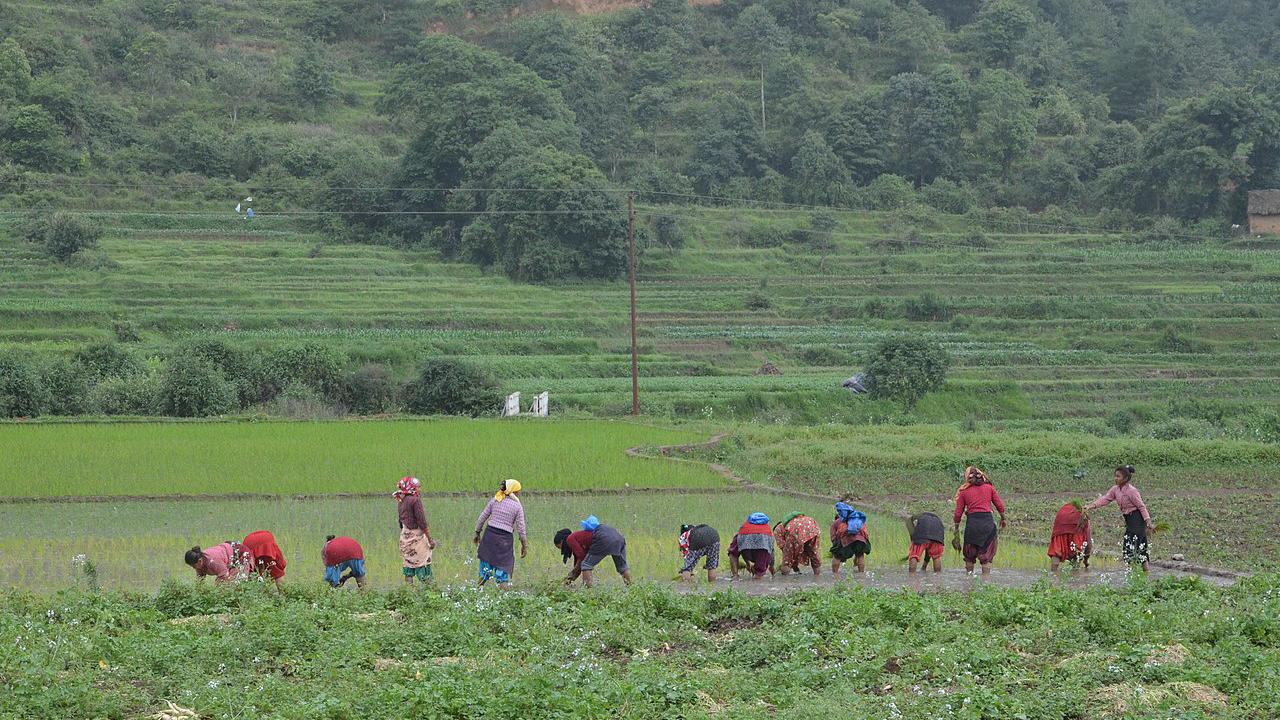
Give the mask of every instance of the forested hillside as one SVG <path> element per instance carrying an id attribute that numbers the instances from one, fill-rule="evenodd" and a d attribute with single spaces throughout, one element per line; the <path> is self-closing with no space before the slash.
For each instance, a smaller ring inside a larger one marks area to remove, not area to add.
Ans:
<path id="1" fill-rule="evenodd" d="M 516 277 L 615 275 L 617 223 L 588 224 L 589 213 L 616 205 L 605 186 L 663 193 L 857 207 L 893 205 L 909 184 L 937 209 L 960 213 L 978 204 L 1067 209 L 1122 228 L 1135 213 L 1173 216 L 1184 221 L 1241 219 L 1243 191 L 1276 184 L 1280 121 L 1277 58 L 1280 8 L 1265 0 L 925 0 L 733 1 L 692 7 L 680 0 L 584 16 L 506 0 L 347 2 L 109 0 L 104 2 L 0 2 L 0 183 L 7 207 L 63 206 L 71 196 L 104 195 L 93 202 L 188 204 L 258 188 L 264 209 L 431 211 L 544 207 L 554 199 L 460 191 L 447 197 L 428 189 L 536 184 L 540 189 L 582 189 L 568 218 L 535 234 L 591 233 L 607 239 L 586 251 L 572 237 L 550 248 L 518 248 L 510 223 L 458 215 L 341 215 L 360 237 L 432 242 L 447 254 L 500 265 Z M 77 181 L 122 183 L 109 192 Z"/>
<path id="2" fill-rule="evenodd" d="M 469 376 L 487 393 L 551 389 L 559 407 L 613 415 L 629 410 L 625 287 L 626 197 L 636 192 L 644 410 L 657 414 L 795 420 L 1065 423 L 1097 433 L 1264 439 L 1280 437 L 1272 405 L 1279 344 L 1274 241 L 1233 235 L 1247 189 L 1275 184 L 1280 131 L 1279 11 L 1270 2 L 1055 0 L 654 3 L 342 2 L 108 0 L 104 2 L 0 2 L 0 386 L 0 415 L 215 415 L 238 412 L 300 415 L 418 411 L 409 393 L 425 358 L 465 361 L 490 377 Z M 947 384 L 913 407 L 850 400 L 839 387 L 879 341 L 905 336 L 940 342 L 954 361 Z M 750 376 L 768 360 L 786 375 Z"/>

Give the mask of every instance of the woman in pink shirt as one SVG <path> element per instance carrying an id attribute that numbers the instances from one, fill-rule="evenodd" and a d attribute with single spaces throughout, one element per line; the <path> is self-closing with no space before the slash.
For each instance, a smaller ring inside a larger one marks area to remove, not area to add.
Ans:
<path id="1" fill-rule="evenodd" d="M 972 572 L 976 561 L 981 564 L 981 573 L 990 574 L 990 566 L 996 553 L 998 531 L 992 515 L 993 506 L 1000 514 L 999 528 L 1004 529 L 1006 525 L 1004 504 L 985 473 L 978 468 L 970 466 L 965 470 L 965 482 L 958 490 L 955 500 L 953 535 L 958 536 L 961 519 L 967 514 L 962 552 L 964 556 L 966 571 Z"/>
<path id="2" fill-rule="evenodd" d="M 1114 501 L 1119 506 L 1125 521 L 1125 533 L 1122 548 L 1122 556 L 1128 564 L 1140 564 L 1144 572 L 1149 571 L 1149 547 L 1147 531 L 1154 528 L 1149 512 L 1138 491 L 1130 482 L 1135 469 L 1130 464 L 1116 468 L 1114 479 L 1114 486 L 1105 494 L 1087 506 L 1086 511 L 1102 507 Z"/>
<path id="3" fill-rule="evenodd" d="M 206 576 L 213 576 L 216 583 L 226 583 L 234 580 L 239 569 L 238 559 L 239 555 L 238 543 L 228 541 L 204 550 L 197 546 L 185 552 L 185 561 L 196 573 L 198 579 L 202 581 Z"/>

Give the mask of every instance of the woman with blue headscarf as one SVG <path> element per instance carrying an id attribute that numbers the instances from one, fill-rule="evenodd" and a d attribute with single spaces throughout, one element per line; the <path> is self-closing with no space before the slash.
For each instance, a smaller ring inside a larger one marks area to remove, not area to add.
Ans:
<path id="1" fill-rule="evenodd" d="M 728 549 L 732 578 L 738 578 L 740 557 L 750 571 L 754 580 L 762 579 L 766 571 L 772 575 L 775 571 L 774 557 L 775 541 L 768 517 L 765 513 L 756 512 L 751 514 L 736 533 Z"/>
<path id="2" fill-rule="evenodd" d="M 562 551 L 565 563 L 572 556 L 575 560 L 575 566 L 564 582 L 568 586 L 581 576 L 584 587 L 592 587 L 593 573 L 596 566 L 607 557 L 611 557 L 617 570 L 626 585 L 632 583 L 626 553 L 626 542 L 621 532 L 607 525 L 601 524 L 596 516 L 592 515 L 580 522 L 582 529 L 571 534 L 568 529 L 563 529 L 556 533 L 554 540 L 555 546 Z"/>
<path id="3" fill-rule="evenodd" d="M 831 528 L 832 545 L 830 551 L 832 558 L 832 573 L 839 579 L 840 569 L 844 562 L 853 561 L 859 573 L 865 572 L 865 556 L 871 552 L 871 546 L 866 528 L 867 516 L 862 512 L 856 509 L 845 501 L 835 503 L 835 519 Z"/>

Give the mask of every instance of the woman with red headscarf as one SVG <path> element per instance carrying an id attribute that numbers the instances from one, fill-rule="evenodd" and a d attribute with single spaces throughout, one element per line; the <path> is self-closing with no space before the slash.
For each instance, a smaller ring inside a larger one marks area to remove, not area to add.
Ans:
<path id="1" fill-rule="evenodd" d="M 996 553 L 998 531 L 992 515 L 993 506 L 1000 514 L 999 528 L 1006 528 L 1005 506 L 985 473 L 976 467 L 970 466 L 965 470 L 965 481 L 958 490 L 955 500 L 954 524 L 953 533 L 958 538 L 961 519 L 967 515 L 962 551 L 964 556 L 966 571 L 972 572 L 976 561 L 981 564 L 981 573 L 990 574 L 990 565 Z"/>
<path id="2" fill-rule="evenodd" d="M 430 538 L 429 530 L 420 494 L 420 481 L 416 478 L 406 476 L 399 481 L 392 498 L 396 499 L 400 530 L 399 546 L 403 562 L 403 574 L 406 583 L 412 584 L 416 578 L 424 583 L 429 582 L 432 576 L 432 551 L 437 544 Z"/>
<path id="3" fill-rule="evenodd" d="M 259 577 L 269 576 L 280 590 L 282 590 L 281 581 L 285 574 L 286 560 L 272 533 L 264 529 L 248 534 L 241 544 L 242 552 L 245 560 L 244 565 L 257 573 Z"/>

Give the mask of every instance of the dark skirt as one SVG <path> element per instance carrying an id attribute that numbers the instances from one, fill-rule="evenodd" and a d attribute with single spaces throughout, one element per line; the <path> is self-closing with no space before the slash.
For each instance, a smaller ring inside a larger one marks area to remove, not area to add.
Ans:
<path id="1" fill-rule="evenodd" d="M 833 543 L 830 549 L 830 553 L 832 557 L 845 563 L 856 556 L 871 554 L 871 546 L 869 541 L 855 540 L 849 544 L 842 546 L 837 543 Z"/>
<path id="2" fill-rule="evenodd" d="M 1126 528 L 1122 548 L 1122 555 L 1125 563 L 1149 563 L 1149 545 L 1147 534 L 1146 522 L 1143 518 L 1140 511 L 1136 510 L 1124 515 Z"/>
<path id="3" fill-rule="evenodd" d="M 967 518 L 964 533 L 964 546 L 963 553 L 967 563 L 977 561 L 988 564 L 993 559 L 997 545 L 998 529 L 991 512 L 969 513 Z"/>
<path id="4" fill-rule="evenodd" d="M 478 549 L 478 558 L 482 561 L 513 575 L 515 562 L 513 536 L 511 532 L 488 526 L 483 536 Z"/>

